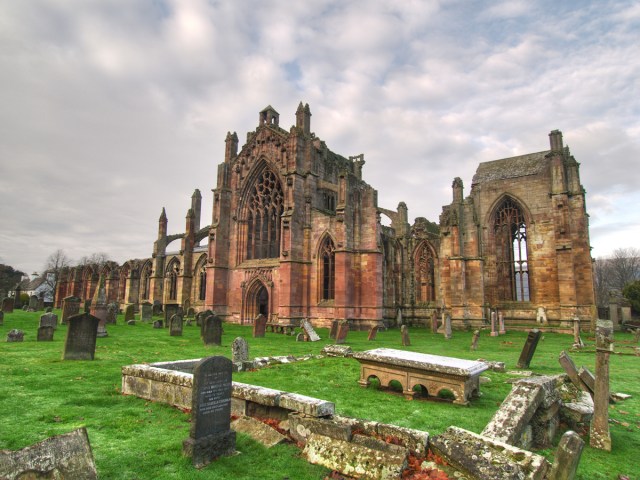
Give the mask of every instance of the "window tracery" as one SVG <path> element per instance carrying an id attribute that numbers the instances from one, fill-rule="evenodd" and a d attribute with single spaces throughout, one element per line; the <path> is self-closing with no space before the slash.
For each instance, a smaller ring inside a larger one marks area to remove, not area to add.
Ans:
<path id="1" fill-rule="evenodd" d="M 321 300 L 333 300 L 335 297 L 335 247 L 330 237 L 327 237 L 323 242 L 319 254 L 321 273 L 320 278 L 322 279 Z"/>
<path id="2" fill-rule="evenodd" d="M 246 259 L 277 258 L 280 254 L 280 219 L 284 209 L 284 197 L 280 183 L 276 175 L 266 168 L 258 177 L 250 192 L 247 204 L 247 234 Z"/>
<path id="3" fill-rule="evenodd" d="M 499 207 L 495 216 L 494 231 L 496 247 L 497 275 L 497 290 L 499 300 L 516 301 L 530 301 L 527 247 L 527 228 L 523 212 L 517 203 L 510 198 L 506 198 Z"/>
<path id="4" fill-rule="evenodd" d="M 419 248 L 415 258 L 416 302 L 430 302 L 435 301 L 435 261 L 433 253 L 427 243 L 423 243 Z"/>

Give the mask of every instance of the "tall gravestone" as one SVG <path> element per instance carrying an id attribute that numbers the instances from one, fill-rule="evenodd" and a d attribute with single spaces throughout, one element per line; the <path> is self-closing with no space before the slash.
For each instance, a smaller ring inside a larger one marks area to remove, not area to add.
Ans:
<path id="1" fill-rule="evenodd" d="M 74 296 L 68 296 L 63 299 L 63 303 L 61 323 L 63 324 L 67 324 L 67 322 L 70 317 L 79 313 L 81 298 Z"/>
<path id="2" fill-rule="evenodd" d="M 112 302 L 107 305 L 107 318 L 106 323 L 109 324 L 117 324 L 117 316 L 119 308 L 118 304 L 116 302 Z"/>
<path id="3" fill-rule="evenodd" d="M 179 308 L 179 304 L 165 304 L 164 307 L 164 317 L 165 327 L 169 327 L 172 316 L 178 313 Z"/>
<path id="4" fill-rule="evenodd" d="M 339 324 L 339 320 L 333 320 L 331 324 L 330 334 L 329 335 L 330 339 L 331 339 L 335 340 L 337 335 Z"/>
<path id="5" fill-rule="evenodd" d="M 260 338 L 265 336 L 267 318 L 262 314 L 258 314 L 254 321 L 253 330 L 253 338 Z"/>
<path id="6" fill-rule="evenodd" d="M 68 327 L 65 340 L 65 344 L 63 356 L 63 360 L 94 360 L 99 319 L 90 314 L 86 313 L 79 314 L 72 316 L 68 319 Z"/>
<path id="7" fill-rule="evenodd" d="M 5 313 L 12 313 L 14 308 L 14 300 L 13 298 L 5 297 L 2 302 L 2 306 L 1 311 Z"/>
<path id="8" fill-rule="evenodd" d="M 338 329 L 336 335 L 335 344 L 344 344 L 346 340 L 348 332 L 349 332 L 349 324 L 347 320 L 340 320 L 338 325 Z"/>
<path id="9" fill-rule="evenodd" d="M 152 320 L 153 312 L 153 305 L 149 302 L 143 302 L 141 305 L 140 316 L 140 320 L 143 322 L 149 322 Z"/>
<path id="10" fill-rule="evenodd" d="M 204 310 L 206 311 L 199 312 L 196 316 L 196 323 L 200 328 L 200 333 L 201 339 L 204 335 L 204 328 L 205 324 L 204 320 L 208 317 L 216 314 L 210 310 Z"/>
<path id="11" fill-rule="evenodd" d="M 538 329 L 534 329 L 529 332 L 524 346 L 518 361 L 517 367 L 520 368 L 528 369 L 531 361 L 535 352 L 538 343 L 542 334 Z"/>
<path id="12" fill-rule="evenodd" d="M 436 311 L 435 310 L 432 312 L 431 319 L 431 329 L 432 333 L 437 333 L 438 331 L 438 315 Z"/>
<path id="13" fill-rule="evenodd" d="M 197 468 L 204 467 L 216 458 L 222 456 L 230 455 L 235 452 L 236 434 L 230 427 L 232 376 L 232 361 L 220 355 L 203 359 L 194 367 L 193 378 L 191 420 L 190 435 L 183 443 L 183 454 L 192 458 L 193 465 Z"/>
<path id="14" fill-rule="evenodd" d="M 313 327 L 308 319 L 302 319 L 301 322 L 301 326 L 304 332 L 306 337 L 312 342 L 315 342 L 320 340 L 320 338 Z"/>
<path id="15" fill-rule="evenodd" d="M 97 318 L 100 320 L 97 334 L 98 337 L 106 337 L 108 334 L 106 327 L 108 313 L 105 280 L 104 276 L 101 275 L 90 306 L 90 314 Z"/>
<path id="16" fill-rule="evenodd" d="M 183 320 L 182 315 L 178 314 L 174 314 L 170 320 L 170 325 L 169 332 L 170 336 L 183 336 Z"/>
<path id="17" fill-rule="evenodd" d="M 480 335 L 480 331 L 479 330 L 475 330 L 473 334 L 471 349 L 472 351 L 476 351 L 477 349 L 479 339 Z"/>
<path id="18" fill-rule="evenodd" d="M 125 307 L 124 316 L 124 323 L 126 323 L 131 320 L 135 320 L 135 306 L 132 304 L 130 304 Z"/>
<path id="19" fill-rule="evenodd" d="M 58 322 L 58 318 L 56 314 L 50 312 L 42 315 L 41 314 L 39 326 L 42 327 L 52 327 L 53 329 L 57 329 Z"/>
<path id="20" fill-rule="evenodd" d="M 245 362 L 249 360 L 249 349 L 247 341 L 241 337 L 237 337 L 232 344 L 232 362 L 234 363 Z"/>
<path id="21" fill-rule="evenodd" d="M 506 334 L 505 322 L 504 318 L 504 314 L 503 312 L 499 312 L 498 314 L 499 332 L 500 335 Z"/>
<path id="22" fill-rule="evenodd" d="M 36 311 L 43 311 L 45 307 L 44 306 L 44 298 L 40 297 L 37 302 L 36 307 Z"/>
<path id="23" fill-rule="evenodd" d="M 20 297 L 22 292 L 20 287 L 20 283 L 18 283 L 15 288 L 14 291 L 14 309 L 19 309 L 23 307 Z"/>
<path id="24" fill-rule="evenodd" d="M 490 336 L 494 337 L 499 335 L 497 328 L 497 314 L 494 310 L 491 313 L 491 331 Z"/>
<path id="25" fill-rule="evenodd" d="M 452 338 L 452 329 L 451 316 L 449 312 L 447 312 L 444 319 L 444 335 L 447 340 Z"/>
<path id="26" fill-rule="evenodd" d="M 378 327 L 377 325 L 372 325 L 368 333 L 368 341 L 373 341 L 375 340 L 377 335 Z"/>
<path id="27" fill-rule="evenodd" d="M 53 341 L 54 332 L 54 328 L 52 326 L 48 325 L 46 326 L 41 326 L 38 328 L 37 335 L 37 340 L 38 342 L 43 341 Z"/>
<path id="28" fill-rule="evenodd" d="M 154 300 L 152 310 L 152 315 L 155 316 L 159 316 L 163 314 L 162 303 L 158 300 Z"/>
<path id="29" fill-rule="evenodd" d="M 594 400 L 594 413 L 590 428 L 590 445 L 595 448 L 607 451 L 611 451 L 611 438 L 609 428 L 609 369 L 610 355 L 614 348 L 613 337 L 614 323 L 609 320 L 597 320 L 596 327 L 596 358 L 595 377 Z"/>
<path id="30" fill-rule="evenodd" d="M 222 333 L 222 322 L 221 318 L 216 315 L 211 314 L 206 317 L 203 321 L 202 334 L 202 338 L 205 346 L 216 345 L 221 345 Z"/>
<path id="31" fill-rule="evenodd" d="M 28 309 L 31 311 L 37 311 L 38 303 L 38 297 L 35 295 L 31 295 L 29 299 Z"/>
<path id="32" fill-rule="evenodd" d="M 408 328 L 407 325 L 402 325 L 401 327 L 402 345 L 405 346 L 409 346 L 411 345 Z"/>

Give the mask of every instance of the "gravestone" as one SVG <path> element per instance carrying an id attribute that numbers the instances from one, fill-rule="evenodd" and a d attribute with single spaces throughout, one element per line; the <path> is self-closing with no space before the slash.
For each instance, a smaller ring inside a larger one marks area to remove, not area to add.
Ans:
<path id="1" fill-rule="evenodd" d="M 591 394 L 592 392 L 583 381 L 580 377 L 577 369 L 574 362 L 566 352 L 562 351 L 559 356 L 559 362 L 567 374 L 573 384 L 578 388 Z"/>
<path id="2" fill-rule="evenodd" d="M 107 305 L 107 316 L 106 323 L 109 324 L 117 324 L 117 316 L 119 308 L 118 304 L 114 302 L 112 302 Z"/>
<path id="3" fill-rule="evenodd" d="M 368 335 L 368 341 L 373 341 L 375 340 L 377 335 L 378 327 L 377 325 L 373 325 L 370 329 Z"/>
<path id="4" fill-rule="evenodd" d="M 300 332 L 296 335 L 296 341 L 299 342 L 304 342 L 306 341 L 306 337 L 304 333 Z"/>
<path id="5" fill-rule="evenodd" d="M 99 319 L 90 314 L 85 312 L 85 313 L 74 315 L 68 319 L 69 326 L 66 334 L 63 360 L 94 360 L 99 320 Z"/>
<path id="6" fill-rule="evenodd" d="M 193 307 L 189 307 L 186 311 L 186 317 L 189 318 L 194 318 L 196 313 L 194 308 Z"/>
<path id="7" fill-rule="evenodd" d="M 36 307 L 36 311 L 40 311 L 44 310 L 44 298 L 38 298 L 37 304 Z"/>
<path id="8" fill-rule="evenodd" d="M 4 324 L 4 312 L 0 310 L 0 326 L 3 326 Z"/>
<path id="9" fill-rule="evenodd" d="M 206 317 L 203 321 L 202 334 L 202 338 L 205 346 L 216 345 L 221 346 L 222 330 L 222 322 L 221 318 L 216 315 L 211 314 Z"/>
<path id="10" fill-rule="evenodd" d="M 475 330 L 473 334 L 471 349 L 472 351 L 476 351 L 477 349 L 479 339 L 480 335 L 480 331 L 479 330 Z"/>
<path id="11" fill-rule="evenodd" d="M 399 309 L 398 307 L 397 312 L 396 322 L 398 326 L 402 326 L 403 324 L 402 312 L 400 308 Z"/>
<path id="12" fill-rule="evenodd" d="M 438 316 L 437 311 L 434 310 L 432 313 L 431 318 L 431 329 L 432 333 L 437 333 L 438 331 Z"/>
<path id="13" fill-rule="evenodd" d="M 563 435 L 559 443 L 554 456 L 554 460 L 550 471 L 546 478 L 550 480 L 573 480 L 575 476 L 580 460 L 584 445 L 582 438 L 575 431 L 566 431 Z"/>
<path id="14" fill-rule="evenodd" d="M 53 309 L 51 308 L 53 307 L 48 306 L 50 307 L 46 307 L 45 312 L 46 313 L 51 313 Z"/>
<path id="15" fill-rule="evenodd" d="M 183 454 L 192 458 L 193 465 L 197 468 L 204 467 L 216 458 L 222 456 L 230 455 L 235 452 L 236 434 L 230 427 L 232 376 L 232 362 L 227 358 L 220 356 L 206 358 L 197 363 L 194 369 L 193 378 L 190 435 L 183 443 Z"/>
<path id="16" fill-rule="evenodd" d="M 68 318 L 79 313 L 80 307 L 80 298 L 73 296 L 68 296 L 63 299 L 62 316 L 61 320 L 61 324 L 67 324 Z"/>
<path id="17" fill-rule="evenodd" d="M 498 331 L 497 330 L 497 314 L 495 311 L 491 311 L 491 331 L 490 336 L 494 337 L 499 335 Z"/>
<path id="18" fill-rule="evenodd" d="M 22 310 L 24 311 L 28 311 L 29 309 L 28 304 L 24 304 L 26 305 L 23 305 Z"/>
<path id="19" fill-rule="evenodd" d="M 315 342 L 320 340 L 320 338 L 316 332 L 308 319 L 302 319 L 300 325 L 304 332 L 306 337 L 312 342 Z"/>
<path id="20" fill-rule="evenodd" d="M 132 304 L 130 304 L 125 307 L 124 314 L 124 322 L 126 323 L 131 320 L 135 320 L 135 306 Z"/>
<path id="21" fill-rule="evenodd" d="M 135 320 L 128 320 L 126 324 L 130 326 L 134 326 L 136 324 Z"/>
<path id="22" fill-rule="evenodd" d="M 141 321 L 144 322 L 149 322 L 152 320 L 153 312 L 153 305 L 149 302 L 143 302 L 141 305 Z"/>
<path id="23" fill-rule="evenodd" d="M 410 346 L 411 344 L 409 335 L 408 328 L 405 324 L 401 326 L 402 344 L 404 346 Z"/>
<path id="24" fill-rule="evenodd" d="M 33 311 L 37 311 L 38 301 L 38 297 L 35 295 L 31 295 L 29 299 L 28 310 Z"/>
<path id="25" fill-rule="evenodd" d="M 88 299 L 84 301 L 84 306 L 83 311 L 86 313 L 90 313 L 91 307 L 91 303 L 92 303 L 91 299 Z"/>
<path id="26" fill-rule="evenodd" d="M 241 362 L 245 362 L 249 360 L 249 349 L 247 341 L 241 337 L 237 337 L 232 344 L 232 362 L 235 363 Z"/>
<path id="27" fill-rule="evenodd" d="M 544 325 L 548 324 L 548 322 L 545 308 L 541 306 L 537 308 L 536 317 L 536 322 L 539 324 Z"/>
<path id="28" fill-rule="evenodd" d="M 106 328 L 108 313 L 105 280 L 104 276 L 100 274 L 99 282 L 90 306 L 90 314 L 99 319 L 100 320 L 97 333 L 97 337 L 104 337 L 108 336 Z"/>
<path id="29" fill-rule="evenodd" d="M 163 327 L 163 321 L 159 319 L 158 319 L 153 322 L 153 328 L 158 329 L 162 329 Z"/>
<path id="30" fill-rule="evenodd" d="M 452 330 L 451 317 L 450 313 L 447 312 L 445 316 L 444 327 L 444 335 L 447 340 L 452 338 Z"/>
<path id="31" fill-rule="evenodd" d="M 13 329 L 8 332 L 6 341 L 10 343 L 15 342 L 23 342 L 24 338 L 24 331 L 17 329 Z"/>
<path id="32" fill-rule="evenodd" d="M 154 300 L 152 310 L 152 315 L 155 316 L 159 316 L 163 314 L 162 303 L 158 300 Z"/>
<path id="33" fill-rule="evenodd" d="M 179 309 L 179 305 L 177 304 L 165 304 L 164 307 L 164 321 L 165 327 L 169 327 L 172 316 L 177 314 Z"/>
<path id="34" fill-rule="evenodd" d="M 336 335 L 335 343 L 338 344 L 344 344 L 346 340 L 349 330 L 349 325 L 348 320 L 340 320 L 338 325 L 338 329 Z"/>
<path id="35" fill-rule="evenodd" d="M 597 320 L 596 325 L 596 357 L 595 378 L 594 401 L 594 411 L 593 418 L 590 429 L 590 443 L 591 447 L 607 451 L 611 451 L 611 438 L 609 428 L 609 368 L 610 354 L 614 351 L 613 335 L 614 323 L 610 320 Z"/>
<path id="36" fill-rule="evenodd" d="M 205 323 L 204 320 L 209 316 L 215 315 L 214 311 L 208 310 L 204 310 L 206 311 L 199 312 L 196 316 L 196 323 L 200 328 L 200 333 L 201 339 L 204 335 L 204 327 Z"/>
<path id="37" fill-rule="evenodd" d="M 574 316 L 573 321 L 573 332 L 574 340 L 573 347 L 579 349 L 584 347 L 584 344 L 581 338 L 580 333 L 580 319 L 576 316 Z"/>
<path id="38" fill-rule="evenodd" d="M 42 327 L 52 327 L 53 329 L 57 329 L 58 322 L 58 318 L 56 314 L 49 312 L 51 313 L 46 313 L 41 316 L 39 326 Z"/>
<path id="39" fill-rule="evenodd" d="M 254 321 L 253 330 L 253 338 L 261 338 L 265 336 L 267 318 L 262 314 L 258 314 Z"/>
<path id="40" fill-rule="evenodd" d="M 499 330 L 499 334 L 501 335 L 506 334 L 504 316 L 503 312 L 499 312 L 498 314 Z"/>
<path id="41" fill-rule="evenodd" d="M 174 314 L 170 320 L 170 327 L 169 332 L 170 336 L 183 336 L 183 320 L 182 316 L 178 314 Z"/>
<path id="42" fill-rule="evenodd" d="M 329 337 L 334 340 L 336 339 L 338 329 L 339 325 L 339 320 L 333 320 L 331 326 Z"/>
<path id="43" fill-rule="evenodd" d="M 532 329 L 528 334 L 526 341 L 518 361 L 517 367 L 523 369 L 528 369 L 531 361 L 533 357 L 539 341 L 542 334 L 538 329 Z"/>
<path id="44" fill-rule="evenodd" d="M 2 302 L 2 306 L 1 311 L 5 313 L 12 313 L 14 308 L 14 300 L 13 298 L 5 297 Z"/>
<path id="45" fill-rule="evenodd" d="M 54 328 L 52 326 L 48 325 L 46 326 L 41 326 L 38 328 L 37 335 L 37 340 L 38 342 L 43 341 L 53 341 L 54 332 Z"/>

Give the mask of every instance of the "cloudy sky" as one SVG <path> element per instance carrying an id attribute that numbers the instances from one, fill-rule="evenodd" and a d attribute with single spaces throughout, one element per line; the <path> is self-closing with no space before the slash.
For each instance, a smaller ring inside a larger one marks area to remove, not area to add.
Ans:
<path id="1" fill-rule="evenodd" d="M 208 1 L 204 0 L 9 0 L 0 2 L 0 261 L 27 272 L 41 271 L 47 256 L 60 247 L 74 260 L 102 251 L 117 261 L 150 256 L 162 206 L 166 207 L 170 233 L 182 232 L 193 189 L 203 192 L 203 225 L 209 222 L 217 164 L 223 160 L 226 131 L 237 131 L 241 140 L 258 125 L 258 111 L 270 104 L 279 111 L 284 129 L 294 124 L 298 102 L 310 103 L 313 130 L 332 150 L 344 156 L 365 153 L 364 179 L 379 191 L 379 206 L 395 209 L 399 201 L 408 203 L 410 220 L 420 215 L 436 222 L 442 205 L 451 202 L 451 181 L 458 175 L 464 182 L 466 195 L 479 162 L 548 149 L 548 132 L 559 128 L 581 167 L 581 179 L 586 190 L 594 257 L 606 256 L 616 248 L 638 246 L 640 228 L 640 5 L 637 1 L 477 0 L 313 0 Z"/>

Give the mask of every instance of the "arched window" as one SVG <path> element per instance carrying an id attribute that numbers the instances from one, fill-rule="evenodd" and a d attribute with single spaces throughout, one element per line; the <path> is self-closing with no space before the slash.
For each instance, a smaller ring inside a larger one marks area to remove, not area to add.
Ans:
<path id="1" fill-rule="evenodd" d="M 320 277 L 322 281 L 321 292 L 321 300 L 333 300 L 335 297 L 335 248 L 331 238 L 327 237 L 322 243 L 319 254 L 320 267 L 321 273 Z"/>
<path id="2" fill-rule="evenodd" d="M 255 183 L 250 191 L 247 206 L 247 232 L 246 259 L 277 258 L 280 254 L 280 219 L 284 209 L 284 197 L 280 183 L 276 175 L 266 168 L 257 178 Z"/>
<path id="3" fill-rule="evenodd" d="M 206 294 L 206 270 L 204 265 L 202 265 L 202 266 L 199 273 L 199 297 L 198 295 L 199 300 L 205 300 Z"/>
<path id="4" fill-rule="evenodd" d="M 141 277 L 142 283 L 142 299 L 149 299 L 150 292 L 151 272 L 151 264 L 147 262 L 143 268 Z"/>
<path id="5" fill-rule="evenodd" d="M 514 301 L 530 301 L 528 264 L 527 255 L 527 230 L 524 216 L 521 207 L 513 200 L 507 197 L 499 206 L 495 215 L 494 230 L 496 249 L 497 273 L 497 292 L 499 300 Z"/>
<path id="6" fill-rule="evenodd" d="M 168 300 L 177 300 L 177 282 L 179 270 L 179 263 L 175 262 L 169 269 L 168 276 L 169 289 L 168 294 Z"/>
<path id="7" fill-rule="evenodd" d="M 415 275 L 416 302 L 430 302 L 435 301 L 435 258 L 432 250 L 426 242 L 423 242 L 416 251 L 414 269 Z"/>

